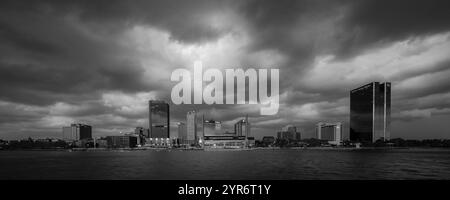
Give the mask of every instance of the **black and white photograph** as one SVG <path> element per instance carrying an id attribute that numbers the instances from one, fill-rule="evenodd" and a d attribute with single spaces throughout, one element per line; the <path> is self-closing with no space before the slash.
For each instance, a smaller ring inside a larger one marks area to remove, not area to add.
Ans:
<path id="1" fill-rule="evenodd" d="M 450 0 L 222 0 L 0 0 L 0 180 L 141 180 L 176 181 L 171 190 L 174 195 L 200 195 L 205 198 L 223 195 L 258 195 L 262 198 L 284 188 L 272 184 L 238 185 L 230 184 L 219 187 L 196 187 L 188 181 L 203 181 L 288 180 L 450 180 Z"/>

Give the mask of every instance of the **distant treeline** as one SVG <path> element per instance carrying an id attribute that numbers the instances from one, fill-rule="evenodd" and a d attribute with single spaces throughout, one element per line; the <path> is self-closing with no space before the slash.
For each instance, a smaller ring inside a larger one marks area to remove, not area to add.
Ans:
<path id="1" fill-rule="evenodd" d="M 384 141 L 380 140 L 377 141 L 372 145 L 377 146 L 386 146 L 405 147 L 443 147 L 447 148 L 450 147 L 450 139 L 434 139 L 414 140 L 407 140 L 400 138 L 396 138 L 388 141 Z"/>
<path id="2" fill-rule="evenodd" d="M 69 144 L 62 140 L 52 139 L 42 139 L 34 140 L 30 138 L 22 140 L 9 140 L 11 141 L 0 140 L 0 149 L 12 149 L 10 150 L 19 149 L 60 149 L 69 148 L 70 146 Z"/>

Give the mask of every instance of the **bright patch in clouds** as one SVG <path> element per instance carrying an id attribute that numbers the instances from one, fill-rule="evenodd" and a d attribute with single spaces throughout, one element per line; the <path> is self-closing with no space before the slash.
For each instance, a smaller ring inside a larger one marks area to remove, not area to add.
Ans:
<path id="1" fill-rule="evenodd" d="M 142 115 L 148 112 L 148 101 L 156 98 L 156 94 L 153 92 L 143 92 L 135 94 L 126 94 L 122 92 L 107 92 L 102 95 L 102 99 L 104 106 L 114 109 L 117 114 L 130 116 L 137 115 Z"/>
<path id="2" fill-rule="evenodd" d="M 216 40 L 197 44 L 188 44 L 179 42 L 171 39 L 169 33 L 150 27 L 136 26 L 125 33 L 124 41 L 131 49 L 135 49 L 137 53 L 137 59 L 141 61 L 141 64 L 147 71 L 148 76 L 157 79 L 161 79 L 169 77 L 173 69 L 180 68 L 193 68 L 194 62 L 199 60 L 203 62 L 205 69 L 209 67 L 221 69 L 233 67 L 247 68 L 248 67 L 276 67 L 284 64 L 287 59 L 284 55 L 277 51 L 272 49 L 268 49 L 254 52 L 248 52 L 247 46 L 252 42 L 246 32 L 232 32 L 224 35 Z M 242 66 L 250 62 L 253 66 Z"/>
<path id="3" fill-rule="evenodd" d="M 317 56 L 312 68 L 305 74 L 301 82 L 313 88 L 335 88 L 342 87 L 347 90 L 352 87 L 356 87 L 355 83 L 363 84 L 371 80 L 382 81 L 386 80 L 394 82 L 407 78 L 403 76 L 412 76 L 435 70 L 444 62 L 450 61 L 449 52 L 450 54 L 450 33 L 442 33 L 429 36 L 408 38 L 408 39 L 390 44 L 385 46 L 367 50 L 352 58 L 345 60 L 339 60 L 333 55 L 329 55 Z"/>

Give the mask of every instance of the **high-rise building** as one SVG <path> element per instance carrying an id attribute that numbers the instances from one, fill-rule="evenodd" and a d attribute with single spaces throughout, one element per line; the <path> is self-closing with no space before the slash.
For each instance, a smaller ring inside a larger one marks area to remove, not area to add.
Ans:
<path id="1" fill-rule="evenodd" d="M 235 122 L 234 129 L 234 131 L 237 136 L 241 136 L 250 137 L 251 129 L 250 123 L 248 121 L 248 117 L 244 118 L 246 119 L 239 120 L 236 124 Z"/>
<path id="2" fill-rule="evenodd" d="M 170 123 L 169 108 L 169 104 L 163 101 L 158 101 L 153 100 L 149 101 L 149 122 L 150 138 L 170 138 Z"/>
<path id="3" fill-rule="evenodd" d="M 342 141 L 342 123 L 339 122 L 335 123 L 325 123 L 321 122 L 317 124 L 316 128 L 316 132 L 317 138 L 321 140 L 325 140 L 329 141 L 329 143 L 337 145 L 340 145 Z"/>
<path id="4" fill-rule="evenodd" d="M 199 139 L 197 123 L 197 115 L 196 111 L 189 111 L 187 114 L 186 118 L 186 122 L 187 134 L 186 139 L 187 143 L 192 144 L 196 143 Z"/>
<path id="5" fill-rule="evenodd" d="M 350 94 L 350 141 L 367 142 L 374 142 L 379 139 L 386 140 L 390 140 L 390 129 L 391 83 L 387 82 L 386 83 L 372 82 L 351 91 Z"/>
<path id="6" fill-rule="evenodd" d="M 92 127 L 88 125 L 82 124 L 71 124 L 71 126 L 69 127 L 63 127 L 63 133 L 62 131 L 63 136 L 63 140 L 72 141 L 87 139 L 93 138 L 92 137 Z"/>
<path id="7" fill-rule="evenodd" d="M 182 143 L 183 142 L 187 141 L 187 128 L 185 123 L 181 122 L 180 122 L 176 125 L 178 125 L 178 138 L 181 139 Z"/>

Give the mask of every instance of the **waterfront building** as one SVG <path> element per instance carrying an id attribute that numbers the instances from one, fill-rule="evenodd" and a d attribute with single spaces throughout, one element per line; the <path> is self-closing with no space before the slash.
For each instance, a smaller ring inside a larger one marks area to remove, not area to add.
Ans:
<path id="1" fill-rule="evenodd" d="M 107 148 L 108 146 L 108 142 L 105 137 L 105 139 L 99 138 L 101 139 L 96 139 L 95 142 L 96 148 Z"/>
<path id="2" fill-rule="evenodd" d="M 321 122 L 316 125 L 316 131 L 317 139 L 323 140 L 327 140 L 330 144 L 339 145 L 342 143 L 342 123 L 339 122 L 335 123 L 325 123 Z"/>
<path id="3" fill-rule="evenodd" d="M 149 131 L 150 133 L 149 138 L 170 138 L 170 123 L 169 104 L 163 101 L 160 101 L 153 100 L 149 101 Z"/>
<path id="4" fill-rule="evenodd" d="M 169 138 L 147 138 L 144 146 L 149 147 L 164 147 L 164 148 L 172 146 L 173 142 L 173 140 Z"/>
<path id="5" fill-rule="evenodd" d="M 246 137 L 244 136 L 204 136 L 203 145 L 205 149 L 205 150 L 212 149 L 241 149 L 246 147 L 247 145 Z"/>
<path id="6" fill-rule="evenodd" d="M 221 122 L 220 121 L 210 120 L 204 120 L 203 123 L 203 133 L 204 137 L 209 136 L 218 136 L 223 135 L 222 130 Z"/>
<path id="7" fill-rule="evenodd" d="M 271 136 L 264 136 L 262 139 L 262 143 L 266 145 L 271 145 L 275 143 L 275 137 Z"/>
<path id="8" fill-rule="evenodd" d="M 288 125 L 284 127 L 283 127 L 281 131 L 277 132 L 277 139 L 286 140 L 301 140 L 301 133 L 297 131 L 297 127 L 296 127 L 292 125 Z"/>
<path id="9" fill-rule="evenodd" d="M 183 141 L 187 141 L 187 129 L 186 124 L 182 122 L 178 122 L 177 124 L 178 130 L 178 137 L 183 143 Z"/>
<path id="10" fill-rule="evenodd" d="M 92 138 L 92 128 L 90 125 L 82 124 L 71 124 L 71 126 L 62 128 L 62 139 L 66 141 L 75 141 L 79 140 L 88 139 Z"/>
<path id="11" fill-rule="evenodd" d="M 146 131 L 145 128 L 141 127 L 136 127 L 134 132 L 135 132 L 136 135 L 144 135 L 142 136 L 146 135 Z"/>
<path id="12" fill-rule="evenodd" d="M 234 129 L 236 136 L 243 136 L 250 137 L 250 133 L 251 129 L 250 123 L 248 121 L 248 117 L 244 118 L 246 119 L 239 120 L 234 126 Z"/>
<path id="13" fill-rule="evenodd" d="M 136 137 L 136 145 L 139 147 L 144 145 L 145 143 L 145 137 L 142 135 L 136 134 L 133 132 L 129 132 L 131 133 L 126 133 L 125 136 L 129 136 Z"/>
<path id="14" fill-rule="evenodd" d="M 141 127 L 136 127 L 134 133 L 137 137 L 138 135 L 138 144 L 140 145 L 144 145 L 145 141 L 145 138 L 148 137 L 149 133 L 148 135 L 148 129 Z"/>
<path id="15" fill-rule="evenodd" d="M 383 83 L 373 82 L 350 91 L 350 140 L 356 142 L 374 142 L 379 139 L 384 140 L 390 140 L 391 102 L 391 83 L 387 82 Z"/>
<path id="16" fill-rule="evenodd" d="M 251 147 L 249 148 L 254 147 L 256 146 L 256 141 L 254 137 L 246 137 L 247 142 L 246 143 L 247 147 Z"/>
<path id="17" fill-rule="evenodd" d="M 188 111 L 186 117 L 186 140 L 181 143 L 190 144 L 196 144 L 200 137 L 200 136 L 197 124 L 198 122 L 197 115 L 196 111 Z"/>
<path id="18" fill-rule="evenodd" d="M 121 136 L 108 136 L 106 137 L 107 145 L 108 148 L 132 148 L 137 146 L 138 144 L 138 137 L 129 135 L 125 135 Z"/>

